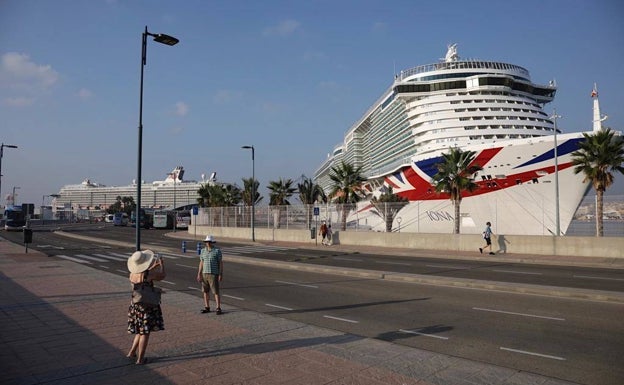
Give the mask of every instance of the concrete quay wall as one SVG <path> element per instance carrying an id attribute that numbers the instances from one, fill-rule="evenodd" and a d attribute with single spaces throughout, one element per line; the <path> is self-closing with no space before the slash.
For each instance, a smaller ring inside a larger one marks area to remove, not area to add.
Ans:
<path id="1" fill-rule="evenodd" d="M 546 255 L 553 256 L 570 256 L 612 258 L 624 258 L 624 237 L 586 237 L 564 236 L 560 237 L 548 236 L 504 235 L 493 235 L 492 244 L 493 251 L 497 253 Z M 401 233 L 387 233 L 364 231 L 334 231 L 333 244 L 402 248 L 425 249 L 443 251 L 474 252 L 485 243 L 481 236 L 472 234 L 465 235 L 445 234 Z M 320 244 L 320 239 L 312 239 L 309 230 L 255 228 L 255 237 L 257 241 Z M 202 238 L 209 234 L 219 238 L 251 239 L 251 229 L 245 228 L 198 226 L 189 226 L 188 233 Z"/>

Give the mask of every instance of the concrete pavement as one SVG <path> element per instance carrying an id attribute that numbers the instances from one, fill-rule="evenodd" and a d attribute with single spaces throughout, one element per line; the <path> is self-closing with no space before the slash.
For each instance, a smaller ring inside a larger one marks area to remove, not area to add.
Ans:
<path id="1" fill-rule="evenodd" d="M 139 367 L 125 357 L 132 338 L 126 331 L 126 318 L 130 295 L 130 287 L 127 278 L 86 267 L 77 263 L 49 258 L 33 249 L 25 253 L 23 247 L 0 238 L 1 332 L 0 366 L 3 384 L 271 384 L 449 384 L 528 384 L 561 385 L 572 383 L 533 374 L 320 328 L 225 305 L 222 316 L 199 314 L 198 309 L 199 297 L 182 291 L 169 291 L 163 297 L 163 309 L 166 330 L 151 335 L 147 356 L 150 363 Z"/>

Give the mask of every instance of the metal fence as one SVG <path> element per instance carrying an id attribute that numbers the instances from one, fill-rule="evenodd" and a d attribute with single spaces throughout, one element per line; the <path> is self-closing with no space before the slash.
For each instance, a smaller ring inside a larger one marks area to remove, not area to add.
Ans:
<path id="1" fill-rule="evenodd" d="M 334 228 L 338 230 L 342 222 L 344 210 L 348 210 L 346 227 L 348 231 L 371 231 L 372 218 L 370 214 L 359 213 L 352 205 L 328 204 L 317 205 L 255 206 L 255 228 L 291 229 L 308 229 L 319 226 L 322 221 L 334 224 Z M 425 233 L 438 231 L 432 231 L 431 227 L 418 227 L 413 221 L 422 221 L 425 216 L 430 220 L 436 215 L 439 220 L 452 221 L 453 212 L 451 203 L 445 200 L 439 210 L 419 212 L 416 217 L 402 223 L 400 213 L 401 205 L 389 203 L 384 205 L 380 205 L 376 210 L 377 231 L 384 231 L 383 220 L 392 212 L 400 212 L 394 216 L 394 223 L 389 226 L 394 232 L 411 227 L 408 231 Z M 204 225 L 214 227 L 228 227 L 251 228 L 251 206 L 234 206 L 232 207 L 220 207 L 200 208 L 197 217 L 193 219 L 199 225 Z M 624 195 L 619 195 L 604 196 L 604 236 L 624 236 Z M 576 212 L 566 234 L 578 236 L 595 236 L 595 196 L 591 195 L 584 198 Z M 545 230 L 543 235 L 552 234 Z M 315 208 L 319 214 L 315 216 Z M 378 215 L 382 210 L 384 215 Z M 378 225 L 381 220 L 383 225 Z"/>

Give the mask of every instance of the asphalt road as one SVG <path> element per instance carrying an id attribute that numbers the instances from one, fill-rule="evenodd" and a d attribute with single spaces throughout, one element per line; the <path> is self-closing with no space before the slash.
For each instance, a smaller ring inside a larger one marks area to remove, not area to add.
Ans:
<path id="1" fill-rule="evenodd" d="M 395 282 L 384 280 L 334 275 L 226 262 L 223 285 L 223 301 L 228 304 L 301 322 L 414 347 L 591 385 L 624 383 L 624 370 L 620 365 L 624 352 L 624 334 L 620 317 L 624 314 L 624 304 L 473 289 Z M 512 264 L 505 265 L 464 261 L 353 254 L 337 254 L 328 249 L 315 250 L 218 242 L 225 255 L 241 255 L 310 264 L 319 264 L 452 276 L 485 277 L 483 279 L 548 283 L 552 285 L 582 285 L 593 290 L 623 290 L 620 270 Z M 127 275 L 125 260 L 134 248 L 63 237 L 47 231 L 35 231 L 32 247 L 55 258 L 62 258 L 120 275 Z M 192 241 L 188 253 L 164 252 L 168 275 L 162 285 L 165 289 L 186 291 L 197 296 L 198 312 L 202 305 L 199 288 L 194 279 L 198 262 Z M 89 236 L 133 243 L 135 229 L 74 225 L 69 231 Z M 165 238 L 160 230 L 142 231 L 143 243 L 175 249 L 182 241 Z M 8 238 L 19 241 L 21 234 L 2 234 Z M 600 277 L 600 279 L 574 280 L 574 276 Z"/>

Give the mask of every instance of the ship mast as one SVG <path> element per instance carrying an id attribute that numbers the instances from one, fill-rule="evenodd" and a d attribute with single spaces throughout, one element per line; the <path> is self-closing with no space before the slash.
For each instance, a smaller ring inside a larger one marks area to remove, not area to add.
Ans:
<path id="1" fill-rule="evenodd" d="M 597 132 L 602 130 L 602 121 L 608 119 L 606 115 L 601 118 L 598 96 L 597 87 L 595 83 L 592 91 L 591 96 L 593 100 L 593 132 Z"/>

